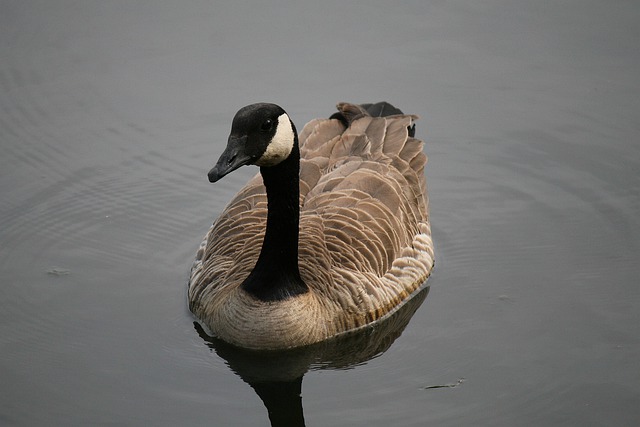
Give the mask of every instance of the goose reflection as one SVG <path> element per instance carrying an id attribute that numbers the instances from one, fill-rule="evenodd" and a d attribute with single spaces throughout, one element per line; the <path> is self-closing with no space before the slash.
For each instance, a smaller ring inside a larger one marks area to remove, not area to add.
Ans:
<path id="1" fill-rule="evenodd" d="M 255 351 L 238 348 L 208 335 L 197 322 L 193 322 L 197 332 L 214 352 L 226 361 L 228 366 L 244 381 L 250 385 L 261 399 L 267 409 L 272 427 L 286 426 L 291 427 L 305 426 L 301 392 L 303 375 L 310 370 L 343 369 L 363 364 L 385 352 L 402 333 L 412 317 L 428 295 L 429 287 L 424 287 L 419 291 L 392 315 L 380 322 L 357 331 L 317 344 L 301 348 L 283 351 Z"/>

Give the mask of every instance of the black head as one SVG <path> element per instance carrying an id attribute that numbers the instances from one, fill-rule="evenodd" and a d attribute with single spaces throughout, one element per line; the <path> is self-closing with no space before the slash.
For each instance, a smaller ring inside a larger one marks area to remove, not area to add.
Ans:
<path id="1" fill-rule="evenodd" d="M 209 171 L 208 175 L 210 182 L 215 182 L 224 176 L 244 165 L 254 164 L 260 166 L 274 166 L 288 157 L 292 150 L 295 143 L 295 129 L 285 111 L 277 105 L 266 103 L 260 103 L 245 106 L 237 112 L 232 123 L 232 127 L 227 146 L 214 168 Z"/>

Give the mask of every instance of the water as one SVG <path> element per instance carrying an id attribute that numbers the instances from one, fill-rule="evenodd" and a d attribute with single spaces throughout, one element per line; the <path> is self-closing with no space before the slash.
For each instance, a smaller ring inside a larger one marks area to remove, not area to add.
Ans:
<path id="1" fill-rule="evenodd" d="M 6 1 L 0 5 L 0 272 L 0 425 L 270 425 L 269 418 L 290 417 L 307 425 L 380 426 L 441 425 L 634 425 L 640 421 L 640 265 L 640 161 L 639 6 L 634 2 L 572 1 L 553 3 L 496 0 L 479 2 L 331 3 L 300 5 L 290 2 L 263 3 Z M 369 102 L 385 99 L 420 117 L 417 135 L 427 140 L 427 169 L 437 261 L 428 296 L 405 327 L 400 321 L 383 334 L 358 336 L 332 347 L 255 359 L 200 336 L 186 307 L 186 282 L 193 255 L 210 223 L 254 169 L 243 168 L 212 187 L 205 175 L 224 147 L 232 116 L 240 106 L 257 101 L 277 102 L 287 109 L 298 126 L 317 116 L 328 116 L 337 101 Z"/>

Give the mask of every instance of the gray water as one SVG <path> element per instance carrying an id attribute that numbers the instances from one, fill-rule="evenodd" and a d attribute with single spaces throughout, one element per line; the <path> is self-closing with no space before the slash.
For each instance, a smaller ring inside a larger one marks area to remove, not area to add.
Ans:
<path id="1" fill-rule="evenodd" d="M 267 406 L 275 423 L 305 423 L 309 426 L 390 426 L 637 425 L 640 421 L 640 282 L 640 3 L 581 0 L 548 2 L 518 0 L 386 2 L 264 2 L 54 1 L 0 1 L 0 199 L 0 425 L 270 425 Z M 428 288 L 398 321 L 347 340 L 292 354 L 263 356 L 238 352 L 199 334 L 186 307 L 186 282 L 191 261 L 207 228 L 235 192 L 257 170 L 247 167 L 210 186 L 205 175 L 224 147 L 234 112 L 245 104 L 268 100 L 284 106 L 299 127 L 312 118 L 330 115 L 337 101 L 366 102 L 385 100 L 419 116 L 417 135 L 424 139 L 437 265 Z"/>

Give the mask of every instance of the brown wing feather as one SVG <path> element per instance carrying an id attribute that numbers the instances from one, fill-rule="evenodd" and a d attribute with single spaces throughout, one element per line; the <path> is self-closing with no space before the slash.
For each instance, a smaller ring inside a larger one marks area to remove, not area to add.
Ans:
<path id="1" fill-rule="evenodd" d="M 330 140 L 325 139 L 324 145 L 317 145 L 323 129 L 338 129 L 338 120 L 313 121 L 302 131 L 301 136 L 313 136 L 313 144 L 301 139 L 302 146 L 314 147 L 313 151 L 308 150 L 306 160 L 317 164 L 315 157 L 326 159 L 326 166 L 315 187 L 310 188 L 301 207 L 301 217 L 313 217 L 322 220 L 324 233 L 316 236 L 314 243 L 318 246 L 318 239 L 323 242 L 325 257 L 332 260 L 333 284 L 323 283 L 316 286 L 325 288 L 332 286 L 333 292 L 342 294 L 339 299 L 345 310 L 361 308 L 363 304 L 382 313 L 410 293 L 429 275 L 433 261 L 428 224 L 427 202 L 423 192 L 426 187 L 423 172 L 426 157 L 422 152 L 422 142 L 408 136 L 407 130 L 415 116 L 394 116 L 383 118 L 370 118 L 360 107 L 342 103 L 338 107 L 351 124 L 341 135 L 329 134 Z M 418 234 L 420 241 L 427 240 L 428 254 L 417 256 L 412 246 Z M 307 259 L 300 257 L 300 264 L 313 263 L 313 258 Z M 403 258 L 415 258 L 417 262 L 408 261 Z M 300 247 L 305 246 L 305 240 L 301 238 Z M 313 277 L 307 277 L 310 283 L 314 282 Z M 301 227 L 301 237 L 306 231 Z M 399 269 L 407 269 L 403 274 Z"/>

